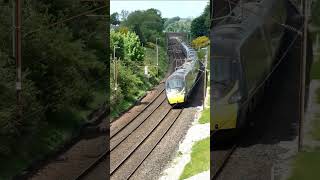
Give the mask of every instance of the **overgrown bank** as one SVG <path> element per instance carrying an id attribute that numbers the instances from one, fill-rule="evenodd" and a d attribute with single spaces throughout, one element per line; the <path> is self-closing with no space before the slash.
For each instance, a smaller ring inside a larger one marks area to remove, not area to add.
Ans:
<path id="1" fill-rule="evenodd" d="M 27 167 L 33 162 L 42 158 L 56 150 L 72 137 L 77 135 L 81 126 L 85 124 L 89 114 L 106 102 L 106 90 L 105 51 L 104 47 L 105 43 L 105 21 L 100 19 L 85 17 L 69 20 L 51 27 L 50 24 L 66 19 L 72 15 L 79 14 L 98 7 L 90 4 L 85 5 L 78 1 L 68 0 L 64 1 L 28 0 L 22 4 L 22 78 L 22 117 L 17 119 L 17 111 L 15 85 L 15 77 L 16 73 L 15 60 L 12 56 L 12 28 L 12 8 L 10 2 L 0 2 L 0 79 L 0 179 L 10 179 Z"/>
<path id="2" fill-rule="evenodd" d="M 128 11 L 126 16 L 123 15 L 125 11 L 123 9 L 121 20 L 119 13 L 112 13 L 111 18 L 110 45 L 110 88 L 111 120 L 117 117 L 135 103 L 138 98 L 144 95 L 146 91 L 157 85 L 164 76 L 168 67 L 168 61 L 166 53 L 164 27 L 164 23 L 165 19 L 161 17 L 161 12 L 156 9 L 149 9 L 147 10 L 137 10 L 130 13 Z M 158 50 L 158 67 L 157 64 L 157 46 Z"/>
<path id="3" fill-rule="evenodd" d="M 135 33 L 129 31 L 125 33 L 112 30 L 111 33 L 111 47 L 118 45 L 119 49 L 116 53 L 116 63 L 112 59 L 110 66 L 110 90 L 111 94 L 110 98 L 111 108 L 111 120 L 116 117 L 135 103 L 138 98 L 142 96 L 153 87 L 157 85 L 164 76 L 168 68 L 168 60 L 164 46 L 158 46 L 158 60 L 159 66 L 157 72 L 157 62 L 156 45 L 149 42 L 146 47 L 143 47 L 138 37 Z M 115 78 L 116 77 L 117 84 L 116 85 Z"/>
<path id="4" fill-rule="evenodd" d="M 320 115 L 318 112 L 314 112 L 312 119 L 308 119 L 308 121 L 310 121 L 312 127 L 308 133 L 304 135 L 305 142 L 307 137 L 309 139 L 312 139 L 307 141 L 309 144 L 305 145 L 303 151 L 297 153 L 294 160 L 293 167 L 293 171 L 290 177 L 289 176 L 289 180 L 298 180 L 302 179 L 305 180 L 309 180 L 320 179 L 320 174 L 318 170 L 319 169 L 320 153 L 320 145 L 319 147 L 320 141 Z M 316 100 L 312 100 L 318 105 L 316 107 L 312 107 L 319 109 L 320 105 L 320 89 L 317 89 L 315 93 L 316 96 Z"/>

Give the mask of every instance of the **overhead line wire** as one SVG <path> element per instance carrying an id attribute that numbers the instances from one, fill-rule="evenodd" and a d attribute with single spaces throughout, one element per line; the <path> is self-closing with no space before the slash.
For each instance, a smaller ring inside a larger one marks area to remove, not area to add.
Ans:
<path id="1" fill-rule="evenodd" d="M 108 5 L 103 5 L 105 6 L 100 7 L 87 11 L 84 12 L 70 17 L 65 19 L 48 25 L 44 27 L 41 27 L 33 31 L 31 31 L 23 35 L 23 37 L 26 37 L 34 33 L 41 31 L 43 29 L 52 27 L 56 25 L 62 24 L 63 23 L 74 19 L 88 14 L 108 7 Z"/>
<path id="2" fill-rule="evenodd" d="M 283 23 L 279 22 L 272 16 L 271 17 L 272 21 L 273 21 L 277 24 L 285 28 L 286 29 L 288 29 L 300 35 L 302 35 L 302 32 L 293 27 Z M 253 11 L 248 8 L 242 6 L 241 8 L 242 8 L 248 12 L 255 15 L 259 17 L 263 17 L 263 16 Z M 231 0 L 223 0 L 234 5 L 238 5 L 239 4 Z M 215 18 L 213 20 L 217 19 L 221 19 L 225 17 L 233 17 L 231 16 L 230 15 L 231 11 L 229 14 L 229 15 L 221 17 Z"/>

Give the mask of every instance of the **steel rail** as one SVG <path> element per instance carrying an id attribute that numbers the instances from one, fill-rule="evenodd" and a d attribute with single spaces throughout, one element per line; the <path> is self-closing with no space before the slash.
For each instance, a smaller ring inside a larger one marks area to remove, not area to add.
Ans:
<path id="1" fill-rule="evenodd" d="M 156 108 L 152 110 L 144 120 L 135 128 L 122 140 L 116 145 L 109 149 L 108 149 L 104 152 L 75 178 L 77 180 L 79 180 L 83 178 L 91 172 L 98 165 L 103 162 L 112 151 L 113 150 L 126 139 L 149 118 L 160 106 L 167 99 L 164 99 Z M 160 121 L 152 129 L 143 139 L 142 141 L 135 145 L 136 147 L 130 151 L 129 152 L 124 159 L 122 159 L 114 169 L 110 171 L 110 176 L 136 151 L 145 141 L 147 139 L 148 139 L 154 130 L 158 128 L 166 117 L 168 117 L 168 113 L 173 112 L 173 108 L 177 105 L 175 105 L 170 107 L 170 108 Z M 172 127 L 173 125 L 180 116 L 183 110 L 184 109 L 180 109 L 178 113 L 173 120 L 170 125 L 153 147 L 145 156 L 141 162 L 134 168 L 133 172 L 130 173 L 128 178 L 130 178 L 136 171 L 141 165 L 144 161 L 151 153 L 164 137 L 167 133 Z M 110 135 L 110 139 L 117 135 L 120 132 L 124 129 L 130 124 L 146 110 L 150 105 L 155 103 L 155 102 L 165 90 L 165 88 L 163 88 L 156 96 L 156 97 L 152 99 L 152 101 L 145 106 L 142 110 L 131 119 L 129 123 L 119 129 L 114 133 Z"/>
<path id="2" fill-rule="evenodd" d="M 155 111 L 159 109 L 159 108 L 166 100 L 165 98 L 161 103 L 160 102 L 158 106 L 157 104 L 157 107 L 150 112 L 147 117 L 144 118 L 134 129 L 123 138 L 120 142 L 116 143 L 116 145 L 112 146 L 110 144 L 110 151 L 111 151 L 116 148 L 120 143 L 121 145 L 121 142 L 128 138 L 131 134 L 143 124 Z M 110 140 L 112 139 L 111 137 Z"/>
<path id="3" fill-rule="evenodd" d="M 110 150 L 110 148 L 109 148 L 104 152 L 94 161 L 82 171 L 73 179 L 78 180 L 85 178 L 84 177 L 87 175 L 104 160 L 105 160 L 108 154 L 110 155 L 110 152 L 115 148 L 123 141 L 134 131 L 147 119 L 149 118 L 149 117 L 154 111 L 158 109 L 158 107 L 165 101 L 162 101 L 145 119 L 143 122 L 128 135 L 120 142 L 114 147 Z M 136 116 L 125 126 L 122 128 L 121 129 L 123 129 L 129 124 L 137 117 L 149 106 L 163 93 L 164 89 L 159 93 L 158 93 L 156 97 Z M 170 109 L 168 112 L 169 112 L 172 110 Z M 120 129 L 119 131 L 117 132 L 121 131 Z M 111 140 L 111 137 L 110 138 Z"/>
<path id="4" fill-rule="evenodd" d="M 81 180 L 82 179 L 87 175 L 96 167 L 101 163 L 104 161 L 102 160 L 106 160 L 106 158 L 109 153 L 109 151 L 106 151 L 104 152 L 94 161 L 85 169 L 78 175 L 73 179 L 77 180 Z"/>
<path id="5" fill-rule="evenodd" d="M 130 156 L 137 150 L 140 145 L 144 143 L 146 139 L 148 139 L 152 133 L 161 123 L 168 115 L 172 110 L 174 106 L 172 106 L 156 125 L 157 126 L 154 126 L 142 140 L 137 144 L 135 146 L 125 157 L 126 158 L 124 158 L 118 163 L 117 164 L 114 168 L 110 169 L 110 175 L 111 175 L 128 159 L 129 159 Z M 123 142 L 122 140 L 121 142 Z"/>
<path id="6" fill-rule="evenodd" d="M 213 173 L 213 175 L 210 179 L 214 180 L 218 178 L 225 166 L 228 162 L 231 156 L 236 149 L 237 147 L 237 145 L 233 145 L 233 146 L 228 152 L 225 156 L 222 162 L 222 163 L 215 173 Z"/>
<path id="7" fill-rule="evenodd" d="M 157 94 L 156 97 L 151 100 L 151 102 L 150 102 L 137 114 L 131 119 L 129 123 L 126 124 L 114 133 L 110 132 L 110 139 L 116 135 L 126 127 L 132 122 L 141 114 L 152 104 L 154 103 L 165 90 L 165 88 L 162 89 L 161 87 L 160 93 Z"/>
<path id="8" fill-rule="evenodd" d="M 127 178 L 128 179 L 130 179 L 132 176 L 137 170 L 146 159 L 153 151 L 158 145 L 165 136 L 170 130 L 176 121 L 180 116 L 182 112 L 185 109 L 181 108 L 183 109 L 180 109 L 178 114 L 171 123 L 170 125 L 161 137 L 156 143 L 153 147 L 145 156 L 134 169 L 129 175 Z"/>

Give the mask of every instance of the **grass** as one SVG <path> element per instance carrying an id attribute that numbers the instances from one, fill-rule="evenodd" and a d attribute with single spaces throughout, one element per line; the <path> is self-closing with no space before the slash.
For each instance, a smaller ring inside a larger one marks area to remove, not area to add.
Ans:
<path id="1" fill-rule="evenodd" d="M 320 161 L 320 148 L 318 147 L 312 149 L 310 148 L 307 150 L 310 152 L 299 152 L 295 158 L 294 163 L 293 172 L 289 179 L 287 180 L 301 180 L 299 179 L 307 180 L 311 180 L 320 179 L 319 163 Z M 320 113 L 317 113 L 312 127 L 313 127 L 310 133 L 313 139 L 319 141 L 320 141 Z M 316 90 L 317 99 L 317 103 L 320 104 L 320 89 Z M 316 74 L 312 74 L 314 78 Z"/>
<path id="2" fill-rule="evenodd" d="M 320 79 L 320 69 L 319 71 L 320 67 L 320 62 L 317 62 L 313 64 L 311 71 L 311 79 Z"/>
<path id="3" fill-rule="evenodd" d="M 207 99 L 205 103 L 206 103 L 206 107 L 202 112 L 201 116 L 199 120 L 199 123 L 202 124 L 210 123 L 210 90 L 207 94 L 207 98 L 206 96 Z M 210 79 L 207 83 L 207 92 L 210 87 Z M 207 63 L 211 62 L 209 61 L 211 60 L 207 61 Z M 208 72 L 208 75 L 210 75 L 210 72 Z M 208 108 L 207 106 L 208 104 Z"/>
<path id="4" fill-rule="evenodd" d="M 205 108 L 207 109 L 204 109 L 199 120 L 200 125 L 201 124 L 204 124 L 209 123 L 210 119 L 210 108 Z"/>
<path id="5" fill-rule="evenodd" d="M 316 92 L 317 99 L 317 103 L 320 104 L 320 89 L 317 89 Z"/>
<path id="6" fill-rule="evenodd" d="M 320 113 L 317 113 L 315 117 L 316 118 L 313 123 L 313 125 L 312 123 L 313 128 L 310 133 L 313 139 L 319 141 L 320 141 Z"/>
<path id="7" fill-rule="evenodd" d="M 320 79 L 320 60 L 316 61 L 314 61 L 313 65 L 312 63 L 311 72 L 311 79 Z"/>
<path id="8" fill-rule="evenodd" d="M 301 152 L 297 154 L 294 165 L 293 173 L 289 179 L 287 180 L 313 180 L 320 179 L 319 163 L 320 161 L 320 151 L 318 150 L 319 151 L 309 152 Z"/>
<path id="9" fill-rule="evenodd" d="M 314 140 L 316 140 L 320 141 L 320 113 L 316 113 L 318 114 L 315 114 L 315 118 L 317 119 L 314 120 L 312 125 L 313 127 L 310 133 Z M 320 89 L 317 89 L 316 92 L 317 104 L 320 104 Z"/>
<path id="10" fill-rule="evenodd" d="M 180 179 L 185 179 L 191 177 L 204 171 L 205 171 L 209 170 L 210 166 L 210 137 L 207 138 L 202 140 L 195 143 L 192 148 L 191 159 L 191 160 L 185 167 L 183 171 L 183 172 L 179 178 Z"/>

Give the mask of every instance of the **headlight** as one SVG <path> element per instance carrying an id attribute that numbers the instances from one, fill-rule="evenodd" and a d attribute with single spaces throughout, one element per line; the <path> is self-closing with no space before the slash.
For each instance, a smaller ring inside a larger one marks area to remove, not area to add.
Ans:
<path id="1" fill-rule="evenodd" d="M 231 96 L 228 101 L 229 104 L 232 104 L 240 102 L 242 98 L 240 94 L 240 91 L 239 90 L 237 91 L 233 94 Z"/>

